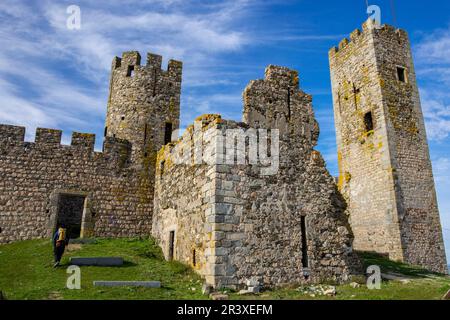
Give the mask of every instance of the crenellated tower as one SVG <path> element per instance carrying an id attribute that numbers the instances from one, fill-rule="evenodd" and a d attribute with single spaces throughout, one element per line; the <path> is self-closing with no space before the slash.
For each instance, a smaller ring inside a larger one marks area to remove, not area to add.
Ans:
<path id="1" fill-rule="evenodd" d="M 132 144 L 132 153 L 131 160 L 133 165 L 147 169 L 149 165 L 154 163 L 156 153 L 160 148 L 171 140 L 172 131 L 179 129 L 181 84 L 182 74 L 182 62 L 170 60 L 166 71 L 161 69 L 162 56 L 148 53 L 146 65 L 141 65 L 141 55 L 135 51 L 123 53 L 122 58 L 115 57 L 112 64 L 110 87 L 105 129 L 105 136 L 115 137 L 127 140 Z"/>
<path id="2" fill-rule="evenodd" d="M 139 194 L 142 203 L 153 203 L 156 152 L 164 145 L 171 141 L 172 133 L 179 128 L 181 83 L 182 77 L 182 63 L 174 60 L 169 61 L 167 70 L 161 70 L 162 57 L 148 52 L 146 65 L 141 65 L 141 57 L 138 51 L 124 52 L 121 58 L 117 57 L 113 58 L 110 85 L 110 89 L 104 133 L 105 137 L 112 137 L 127 140 L 131 145 L 131 152 L 130 163 L 139 173 Z"/>
<path id="3" fill-rule="evenodd" d="M 329 53 L 340 174 L 338 186 L 347 201 L 351 224 L 355 237 L 354 246 L 357 250 L 374 251 L 388 255 L 393 259 L 423 266 L 431 270 L 447 273 L 445 254 L 429 151 L 409 40 L 406 32 L 386 25 L 377 28 L 371 19 L 363 25 L 362 31 L 358 29 L 351 33 L 350 38 L 341 41 L 338 48 L 332 48 Z"/>

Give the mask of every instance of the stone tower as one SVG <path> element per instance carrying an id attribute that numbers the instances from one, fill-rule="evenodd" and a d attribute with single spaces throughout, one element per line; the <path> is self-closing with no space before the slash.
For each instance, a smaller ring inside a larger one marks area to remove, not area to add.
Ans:
<path id="1" fill-rule="evenodd" d="M 354 246 L 355 250 L 372 251 L 387 254 L 392 259 L 422 266 L 437 272 L 447 273 L 445 253 L 427 140 L 410 46 L 407 33 L 387 25 L 377 28 L 372 20 L 368 20 L 361 31 L 357 29 L 351 33 L 350 38 L 341 41 L 338 48 L 331 49 L 329 54 L 340 173 L 338 185 L 347 202 L 351 225 L 355 236 Z"/>
<path id="2" fill-rule="evenodd" d="M 117 57 L 113 58 L 110 85 L 110 89 L 105 128 L 105 137 L 113 137 L 127 140 L 132 144 L 131 159 L 131 165 L 141 172 L 140 179 L 140 194 L 142 201 L 147 203 L 153 201 L 153 193 L 156 153 L 164 145 L 171 141 L 172 131 L 179 129 L 181 83 L 182 75 L 182 62 L 169 60 L 167 72 L 161 69 L 162 57 L 151 53 L 147 54 L 147 62 L 146 66 L 141 66 L 141 55 L 135 51 L 123 53 L 122 58 Z"/>

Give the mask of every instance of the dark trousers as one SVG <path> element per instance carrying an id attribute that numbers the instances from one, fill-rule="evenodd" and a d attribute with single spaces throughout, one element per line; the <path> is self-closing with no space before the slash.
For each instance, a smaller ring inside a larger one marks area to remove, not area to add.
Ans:
<path id="1" fill-rule="evenodd" d="M 55 263 L 58 262 L 60 262 L 64 252 L 65 248 L 65 244 L 60 244 L 62 245 L 56 246 L 54 248 L 54 255 Z"/>

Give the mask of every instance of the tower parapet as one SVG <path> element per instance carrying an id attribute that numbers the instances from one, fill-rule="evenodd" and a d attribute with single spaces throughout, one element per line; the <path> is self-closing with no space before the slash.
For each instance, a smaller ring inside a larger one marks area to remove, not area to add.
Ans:
<path id="1" fill-rule="evenodd" d="M 388 254 L 390 258 L 424 266 L 434 271 L 447 273 L 443 241 L 428 146 L 409 40 L 406 32 L 387 25 L 376 28 L 372 20 L 368 20 L 363 27 L 352 32 L 349 39 L 342 40 L 337 47 L 332 48 L 329 53 L 340 174 L 338 186 L 346 199 L 355 237 L 354 245 L 356 250 L 373 251 Z"/>
<path id="2" fill-rule="evenodd" d="M 105 136 L 115 137 L 128 140 L 132 145 L 132 160 L 135 165 L 142 166 L 149 162 L 153 162 L 157 151 L 170 140 L 171 133 L 179 127 L 182 63 L 174 60 L 169 61 L 167 70 L 161 70 L 162 57 L 151 53 L 147 54 L 147 65 L 141 65 L 141 57 L 138 51 L 124 52 L 121 58 L 117 57 L 113 58 L 109 98 L 105 130 Z"/>

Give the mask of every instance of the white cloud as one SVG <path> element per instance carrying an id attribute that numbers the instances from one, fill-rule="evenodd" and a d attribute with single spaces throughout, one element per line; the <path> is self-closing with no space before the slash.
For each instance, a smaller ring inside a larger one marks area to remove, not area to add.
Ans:
<path id="1" fill-rule="evenodd" d="M 448 138 L 450 134 L 450 94 L 448 90 L 450 83 L 450 57 L 447 52 L 450 52 L 450 29 L 445 29 L 434 31 L 430 36 L 425 37 L 415 48 L 417 74 L 419 79 L 422 83 L 421 88 L 421 97 L 423 110 L 428 136 L 432 141 L 442 141 Z"/>
<path id="2" fill-rule="evenodd" d="M 422 89 L 421 92 L 422 107 L 426 125 L 428 138 L 437 141 L 442 141 L 450 135 L 450 101 L 449 97 L 445 97 L 445 93 L 432 88 L 430 89 Z"/>
<path id="3" fill-rule="evenodd" d="M 0 4 L 0 85 L 0 122 L 27 126 L 27 139 L 31 139 L 37 126 L 101 132 L 105 110 L 110 67 L 113 56 L 129 50 L 138 50 L 144 55 L 148 52 L 160 53 L 166 59 L 173 58 L 185 61 L 184 86 L 204 86 L 231 82 L 210 77 L 211 70 L 206 67 L 216 63 L 217 56 L 225 52 L 239 50 L 248 42 L 243 32 L 235 28 L 234 23 L 247 14 L 245 10 L 248 0 L 224 1 L 219 4 L 209 5 L 197 3 L 194 7 L 191 1 L 170 0 L 112 1 L 104 2 L 80 1 L 82 20 L 81 30 L 75 31 L 66 29 L 67 5 L 50 1 L 35 2 L 2 0 Z M 208 110 L 217 99 L 213 99 L 209 102 L 203 102 L 190 110 Z M 200 102 L 188 93 L 184 97 Z"/>

